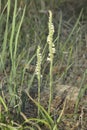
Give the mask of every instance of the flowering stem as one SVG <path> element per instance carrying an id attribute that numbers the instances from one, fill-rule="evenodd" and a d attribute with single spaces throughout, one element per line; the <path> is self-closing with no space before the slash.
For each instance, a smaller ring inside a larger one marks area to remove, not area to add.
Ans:
<path id="1" fill-rule="evenodd" d="M 53 96 L 53 85 L 52 87 L 53 83 L 53 77 L 52 73 L 53 65 L 53 59 L 55 51 L 55 49 L 53 41 L 54 27 L 53 23 L 52 22 L 52 13 L 53 12 L 49 11 L 49 23 L 48 21 L 49 33 L 47 39 L 47 41 L 49 45 L 49 55 L 47 59 L 49 60 L 50 64 L 50 94 L 49 101 L 48 112 L 50 115 L 50 109 Z"/>
<path id="2" fill-rule="evenodd" d="M 49 103 L 48 112 L 50 115 L 50 109 L 53 96 L 53 86 L 52 88 L 53 82 L 53 77 L 52 72 L 53 64 L 53 60 L 51 58 L 50 67 L 50 92 Z"/>
<path id="3" fill-rule="evenodd" d="M 40 51 L 40 46 L 38 46 L 37 53 L 37 59 L 36 72 L 37 77 L 38 81 L 38 102 L 40 105 L 40 92 L 41 78 L 41 63 L 42 59 Z M 40 115 L 40 109 L 38 105 L 38 118 Z"/>

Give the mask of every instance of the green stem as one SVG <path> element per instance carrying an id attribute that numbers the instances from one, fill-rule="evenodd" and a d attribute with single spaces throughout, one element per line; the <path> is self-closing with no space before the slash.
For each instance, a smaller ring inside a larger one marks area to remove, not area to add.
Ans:
<path id="1" fill-rule="evenodd" d="M 53 86 L 52 88 L 53 82 L 53 77 L 52 73 L 53 63 L 53 59 L 51 59 L 50 66 L 50 92 L 49 101 L 48 112 L 50 115 L 50 109 L 53 96 Z"/>

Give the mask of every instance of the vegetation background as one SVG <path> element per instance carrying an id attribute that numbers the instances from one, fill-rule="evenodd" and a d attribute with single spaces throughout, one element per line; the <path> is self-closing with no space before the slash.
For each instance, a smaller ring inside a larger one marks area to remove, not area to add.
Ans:
<path id="1" fill-rule="evenodd" d="M 87 96 L 87 34 L 87 0 L 11 0 L 0 0 L 0 129 L 3 130 L 52 130 L 66 130 L 68 129 L 73 130 L 77 129 L 86 130 L 87 126 L 87 102 L 86 104 Z M 68 101 L 66 100 L 67 90 L 71 95 L 70 91 L 73 87 L 73 93 L 75 89 L 76 90 L 72 98 Z M 70 100 L 77 94 L 77 99 L 74 101 Z"/>

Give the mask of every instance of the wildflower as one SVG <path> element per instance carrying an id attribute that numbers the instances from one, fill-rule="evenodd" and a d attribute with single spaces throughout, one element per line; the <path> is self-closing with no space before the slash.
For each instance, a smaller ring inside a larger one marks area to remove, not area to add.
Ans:
<path id="1" fill-rule="evenodd" d="M 41 65 L 42 57 L 40 51 L 40 46 L 38 46 L 37 53 L 37 57 L 36 70 L 35 71 L 36 75 L 40 74 L 41 72 Z"/>
<path id="2" fill-rule="evenodd" d="M 52 13 L 53 12 L 49 11 L 49 20 L 48 24 L 49 32 L 47 39 L 47 43 L 49 44 L 49 53 L 47 59 L 49 61 L 51 61 L 53 58 L 53 56 L 55 52 L 55 46 L 53 42 L 53 38 L 54 30 L 54 26 L 52 22 Z"/>

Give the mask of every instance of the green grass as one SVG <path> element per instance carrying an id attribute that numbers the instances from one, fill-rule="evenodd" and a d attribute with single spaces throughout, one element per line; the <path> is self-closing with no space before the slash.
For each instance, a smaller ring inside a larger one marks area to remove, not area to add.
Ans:
<path id="1" fill-rule="evenodd" d="M 20 3 L 16 0 L 12 4 L 12 0 L 7 0 L 9 1 L 0 4 L 4 7 L 3 8 L 0 13 L 0 74 L 1 78 L 5 77 L 6 89 L 7 90 L 3 90 L 3 84 L 4 83 L 0 82 L 0 127 L 1 130 L 26 130 L 27 128 L 31 130 L 37 130 L 35 129 L 41 130 L 41 125 L 43 125 L 50 130 L 57 130 L 59 129 L 58 125 L 60 124 L 64 111 L 66 103 L 65 100 L 62 110 L 55 122 L 50 112 L 51 102 L 52 104 L 54 84 L 56 77 L 54 80 L 53 70 L 54 66 L 59 66 L 66 65 L 65 70 L 61 74 L 57 73 L 56 75 L 57 79 L 64 79 L 67 74 L 69 70 L 76 62 L 73 57 L 74 57 L 74 52 L 81 48 L 82 44 L 82 36 L 80 20 L 82 16 L 83 10 L 80 13 L 75 23 L 72 28 L 69 28 L 69 34 L 64 41 L 62 35 L 61 37 L 63 23 L 64 23 L 63 19 L 62 12 L 60 14 L 59 21 L 54 21 L 54 17 L 52 17 L 52 12 L 50 11 L 44 13 L 44 10 L 42 13 L 38 11 L 46 7 L 44 2 L 42 3 L 33 1 L 22 3 L 27 5 L 21 5 L 24 7 L 21 7 Z M 38 109 L 38 117 L 34 118 L 27 118 L 24 113 L 21 112 L 25 110 L 26 97 L 35 104 Z M 40 104 L 41 91 L 43 84 L 45 78 L 45 84 L 49 89 L 50 96 L 48 102 L 48 110 L 44 110 L 46 109 Z M 83 96 L 87 88 L 84 84 L 86 77 L 86 72 L 84 72 L 83 78 L 75 108 L 75 114 L 77 113 L 79 102 Z M 30 95 L 30 90 L 34 85 L 37 80 L 38 92 L 38 101 L 34 100 Z M 17 114 L 15 118 L 10 114 L 10 108 L 16 111 L 14 112 Z M 15 121 L 16 118 L 19 119 L 19 117 L 23 118 L 23 122 Z M 27 72 L 31 70 L 30 69 L 31 65 L 35 67 L 31 72 Z M 49 69 L 45 75 L 46 64 Z M 50 7 L 54 4 L 54 0 L 53 2 L 47 5 Z M 66 26 L 70 25 L 69 20 L 66 24 Z M 76 40 L 78 40 L 78 47 L 77 49 L 77 44 Z M 80 39 L 77 39 L 78 34 L 80 37 Z M 65 57 L 67 57 L 67 61 L 65 61 Z M 56 24 L 53 24 L 53 20 L 54 22 Z M 55 6 L 56 8 L 56 3 Z M 6 114 L 6 119 L 5 117 Z"/>

